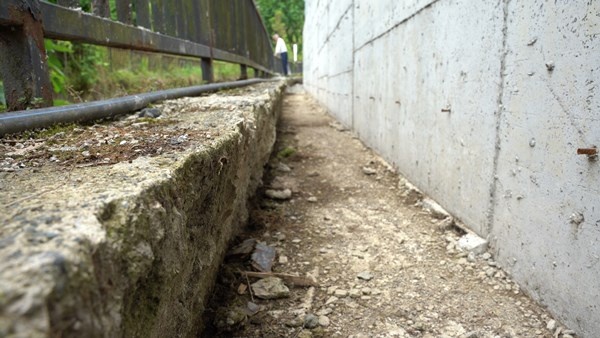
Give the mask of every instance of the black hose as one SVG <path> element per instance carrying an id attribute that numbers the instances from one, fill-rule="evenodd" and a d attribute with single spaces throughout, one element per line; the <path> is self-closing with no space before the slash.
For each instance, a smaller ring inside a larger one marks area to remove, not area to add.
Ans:
<path id="1" fill-rule="evenodd" d="M 265 79 L 249 79 L 240 81 L 217 83 L 159 91 L 105 100 L 58 107 L 45 108 L 4 113 L 0 113 L 0 137 L 10 134 L 32 129 L 48 127 L 54 124 L 78 122 L 101 119 L 131 112 L 142 109 L 151 103 L 158 101 L 189 96 L 197 96 L 203 93 L 245 86 L 266 81 Z"/>

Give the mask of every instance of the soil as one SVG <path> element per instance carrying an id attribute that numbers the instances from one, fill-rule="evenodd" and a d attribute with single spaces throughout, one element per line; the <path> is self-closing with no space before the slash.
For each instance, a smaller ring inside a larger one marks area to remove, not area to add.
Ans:
<path id="1" fill-rule="evenodd" d="M 571 337 L 576 335 L 565 328 L 544 309 L 524 293 L 508 274 L 498 267 L 490 253 L 469 254 L 458 249 L 456 243 L 465 232 L 454 225 L 451 218 L 441 219 L 422 208 L 421 198 L 395 170 L 335 121 L 298 86 L 292 86 L 286 95 L 275 149 L 252 215 L 249 228 L 235 240 L 234 247 L 250 237 L 277 250 L 272 272 L 299 276 L 309 281 L 315 278 L 319 286 L 309 287 L 287 282 L 290 292 L 286 298 L 263 300 L 254 295 L 249 285 L 259 280 L 239 272 L 255 270 L 248 257 L 226 260 L 221 269 L 213 297 L 208 307 L 208 337 L 539 337 Z M 264 194 L 267 189 L 282 190 L 287 188 L 293 192 L 290 200 L 268 199 Z"/>

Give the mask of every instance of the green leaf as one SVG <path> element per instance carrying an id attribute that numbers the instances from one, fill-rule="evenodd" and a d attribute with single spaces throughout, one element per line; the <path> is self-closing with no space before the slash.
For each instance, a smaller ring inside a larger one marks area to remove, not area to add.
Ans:
<path id="1" fill-rule="evenodd" d="M 3 83 L 4 82 L 0 81 L 0 105 L 2 106 L 6 106 L 6 102 L 4 94 L 4 88 Z"/>

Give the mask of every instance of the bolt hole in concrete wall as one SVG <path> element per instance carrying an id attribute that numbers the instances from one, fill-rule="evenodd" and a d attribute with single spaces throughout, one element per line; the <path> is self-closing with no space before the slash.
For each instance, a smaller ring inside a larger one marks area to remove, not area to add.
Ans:
<path id="1" fill-rule="evenodd" d="M 600 145 L 599 51 L 600 2 L 548 2 L 543 0 L 482 2 L 459 0 L 370 1 L 366 0 L 325 1 L 307 0 L 305 38 L 304 82 L 307 90 L 325 105 L 338 120 L 355 131 L 361 139 L 392 163 L 415 184 L 480 235 L 489 238 L 499 261 L 527 291 L 583 337 L 595 337 L 600 330 L 600 244 L 600 163 L 577 150 Z"/>

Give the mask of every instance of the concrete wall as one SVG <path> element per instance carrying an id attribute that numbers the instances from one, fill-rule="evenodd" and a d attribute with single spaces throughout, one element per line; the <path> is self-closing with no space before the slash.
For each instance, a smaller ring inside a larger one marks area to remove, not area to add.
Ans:
<path id="1" fill-rule="evenodd" d="M 576 154 L 577 147 L 600 146 L 600 5 L 597 1 L 551 2 L 543 0 L 519 1 L 415 0 L 409 1 L 381 0 L 306 0 L 304 80 L 307 90 L 325 105 L 340 121 L 348 126 L 415 184 L 479 234 L 490 239 L 498 260 L 524 288 L 582 336 L 593 337 L 600 331 L 600 211 L 600 163 Z M 552 63 L 556 68 L 548 70 L 546 63 Z"/>
<path id="2" fill-rule="evenodd" d="M 34 170 L 23 169 L 18 172 L 0 172 L 0 313 L 0 337 L 198 337 L 204 326 L 204 310 L 229 243 L 245 224 L 248 217 L 248 201 L 260 183 L 276 137 L 276 125 L 280 112 L 285 82 L 262 83 L 232 92 L 224 91 L 214 95 L 166 101 L 154 106 L 163 114 L 156 121 L 140 120 L 135 115 L 109 124 L 65 130 L 63 139 L 74 140 L 83 135 L 93 144 L 97 136 L 106 139 L 117 130 L 130 142 L 148 137 L 165 147 L 148 155 L 108 165 L 59 166 L 46 163 Z M 170 131 L 186 136 L 183 141 L 161 143 L 159 135 L 166 137 Z M 114 144 L 113 153 L 122 150 Z"/>

